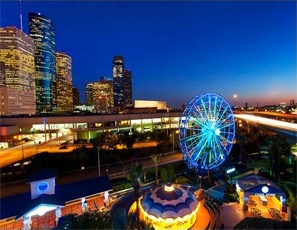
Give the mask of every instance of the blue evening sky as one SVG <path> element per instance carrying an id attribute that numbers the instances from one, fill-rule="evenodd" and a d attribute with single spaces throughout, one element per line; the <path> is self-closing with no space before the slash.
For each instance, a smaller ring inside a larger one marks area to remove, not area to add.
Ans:
<path id="1" fill-rule="evenodd" d="M 32 1 L 22 0 L 23 31 L 28 33 L 28 12 L 38 12 L 52 20 L 56 31 L 56 51 L 66 52 L 72 57 L 73 77 L 73 85 L 79 89 L 83 103 L 85 99 L 85 83 L 97 81 L 103 76 L 112 77 L 112 63 L 114 55 L 124 55 L 125 68 L 132 70 L 133 86 L 133 100 L 165 100 L 170 107 L 179 107 L 187 102 L 193 97 L 201 93 L 212 92 L 218 93 L 225 97 L 231 104 L 235 104 L 233 95 L 237 94 L 236 103 L 242 105 L 246 102 L 251 105 L 277 104 L 284 101 L 288 104 L 291 99 L 297 101 L 296 64 L 296 1 L 161 1 Z M 1 27 L 8 26 L 15 26 L 20 28 L 19 1 L 9 1 L 1 0 Z"/>

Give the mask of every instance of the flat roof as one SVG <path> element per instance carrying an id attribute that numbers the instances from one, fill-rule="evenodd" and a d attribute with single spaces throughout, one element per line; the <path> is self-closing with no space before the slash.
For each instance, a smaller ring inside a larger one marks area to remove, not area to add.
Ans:
<path id="1" fill-rule="evenodd" d="M 282 192 L 284 193 L 278 185 L 269 179 L 266 178 L 255 174 L 250 174 L 243 177 L 237 179 L 236 181 L 240 188 L 245 192 L 253 192 L 254 190 L 257 192 L 261 192 L 261 190 L 260 188 L 264 185 L 266 185 L 273 189 L 273 191 L 281 193 Z"/>
<path id="2" fill-rule="evenodd" d="M 111 183 L 107 175 L 103 176 L 89 179 L 65 184 L 56 186 L 55 189 L 55 194 L 51 195 L 43 195 L 38 197 L 34 199 L 31 199 L 31 192 L 24 193 L 8 197 L 1 198 L 0 203 L 0 220 L 16 216 L 19 217 L 23 215 L 33 209 L 37 206 L 44 203 L 48 204 L 59 205 L 64 206 L 66 202 L 70 202 L 74 200 L 102 193 L 107 191 L 111 191 L 112 189 Z"/>

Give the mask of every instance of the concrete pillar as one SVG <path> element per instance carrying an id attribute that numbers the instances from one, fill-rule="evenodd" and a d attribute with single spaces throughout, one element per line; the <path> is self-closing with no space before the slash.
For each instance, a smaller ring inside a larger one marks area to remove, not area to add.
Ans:
<path id="1" fill-rule="evenodd" d="M 107 190 L 104 194 L 104 205 L 108 207 L 109 205 L 109 194 Z"/>
<path id="2" fill-rule="evenodd" d="M 49 140 L 53 139 L 51 137 L 52 134 L 51 133 L 51 124 L 48 124 L 48 136 L 49 134 L 48 140 Z"/>
<path id="3" fill-rule="evenodd" d="M 31 217 L 30 216 L 27 216 L 23 217 L 23 220 L 24 230 L 30 230 L 31 228 Z"/>
<path id="4" fill-rule="evenodd" d="M 87 202 L 85 198 L 82 198 L 81 202 L 82 208 L 82 212 L 88 211 L 87 210 Z"/>
<path id="5" fill-rule="evenodd" d="M 61 213 L 61 208 L 59 207 L 57 207 L 55 211 L 56 219 L 55 217 L 56 223 L 56 227 L 58 224 L 59 218 L 61 217 L 62 211 Z"/>

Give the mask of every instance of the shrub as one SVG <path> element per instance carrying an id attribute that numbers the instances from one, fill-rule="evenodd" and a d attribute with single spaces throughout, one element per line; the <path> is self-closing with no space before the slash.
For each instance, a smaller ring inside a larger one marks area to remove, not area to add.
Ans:
<path id="1" fill-rule="evenodd" d="M 188 182 L 188 179 L 184 176 L 180 176 L 176 178 L 177 183 L 180 184 L 184 184 Z"/>
<path id="2" fill-rule="evenodd" d="M 168 164 L 170 165 L 167 165 L 168 176 L 170 177 L 170 181 L 173 182 L 175 181 L 176 177 L 176 175 L 172 164 Z"/>
<path id="3" fill-rule="evenodd" d="M 160 171 L 160 174 L 161 180 L 163 183 L 168 181 L 168 173 L 166 168 L 164 167 L 162 167 Z"/>

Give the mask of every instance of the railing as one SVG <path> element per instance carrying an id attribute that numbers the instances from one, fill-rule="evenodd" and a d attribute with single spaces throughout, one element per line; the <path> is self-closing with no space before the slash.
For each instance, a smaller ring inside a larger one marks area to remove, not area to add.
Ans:
<path id="1" fill-rule="evenodd" d="M 205 190 L 202 190 L 201 196 L 203 200 L 203 204 L 205 208 L 206 208 L 210 216 L 210 220 L 206 228 L 204 229 L 218 229 L 219 227 L 221 216 L 221 214 L 219 208 L 218 208 L 216 203 L 211 203 L 214 202 L 214 201 Z"/>

